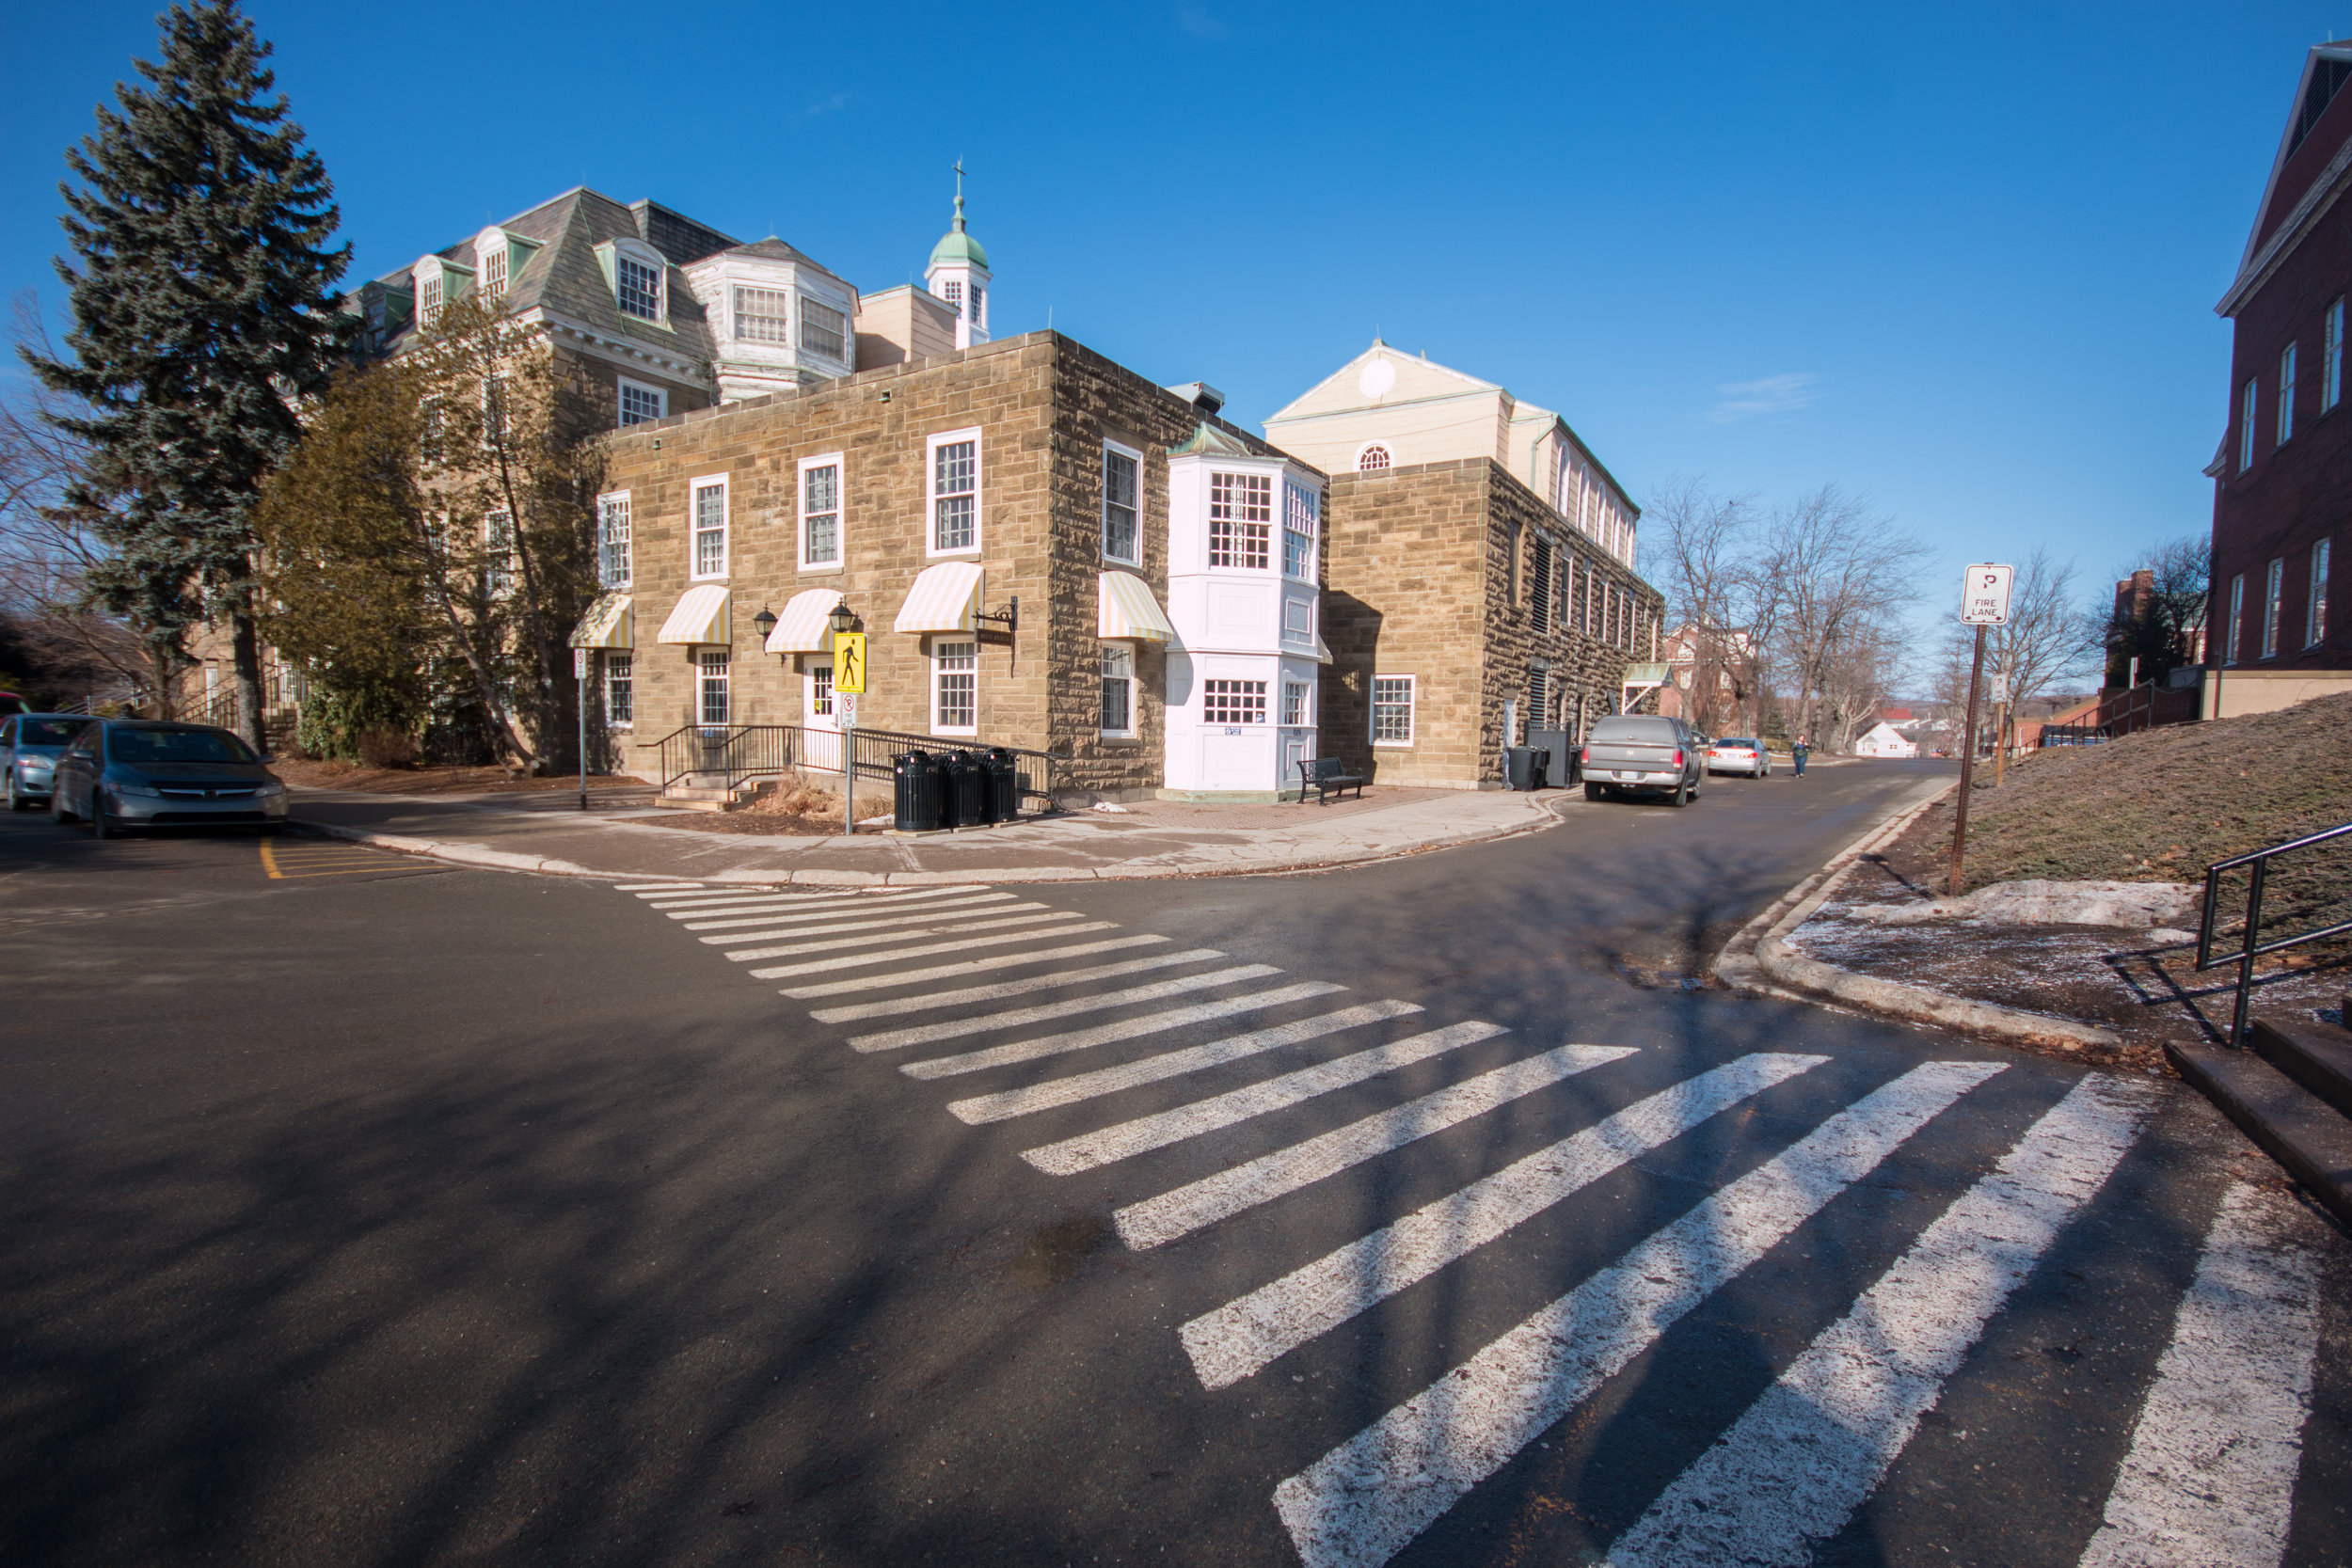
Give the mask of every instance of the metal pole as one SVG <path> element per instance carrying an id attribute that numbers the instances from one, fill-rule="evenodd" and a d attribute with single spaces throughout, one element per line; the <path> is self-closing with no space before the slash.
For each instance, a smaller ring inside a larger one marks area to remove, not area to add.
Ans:
<path id="1" fill-rule="evenodd" d="M 2268 861 L 2257 860 L 2252 866 L 2237 990 L 2229 1044 L 2234 1048 L 2244 1045 L 2250 1001 L 2250 990 L 2258 942 L 2258 927 Z"/>
<path id="2" fill-rule="evenodd" d="M 1995 787 L 1999 788 L 2005 779 L 2006 755 L 2010 748 L 2009 736 L 2009 711 L 2007 703 L 1996 704 L 1995 728 L 1996 743 L 1995 765 Z"/>
<path id="3" fill-rule="evenodd" d="M 843 752 L 844 776 L 845 836 L 855 834 L 854 799 L 854 720 L 843 724 L 841 732 Z"/>
<path id="4" fill-rule="evenodd" d="M 588 809 L 585 737 L 586 731 L 585 721 L 586 693 L 588 685 L 586 673 L 589 657 L 583 649 L 580 669 L 576 671 L 576 686 L 578 694 L 579 809 L 584 812 Z"/>
<path id="5" fill-rule="evenodd" d="M 1961 895 L 1966 825 L 1976 748 L 1985 646 L 1985 626 L 1979 624 L 1976 629 L 1973 663 L 1963 742 L 1962 773 L 1959 786 L 1953 842 L 1947 895 L 1957 897 Z"/>

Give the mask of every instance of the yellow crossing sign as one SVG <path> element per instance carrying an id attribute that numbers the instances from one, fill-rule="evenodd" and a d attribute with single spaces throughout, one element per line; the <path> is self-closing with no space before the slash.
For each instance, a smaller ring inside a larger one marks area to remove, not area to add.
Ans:
<path id="1" fill-rule="evenodd" d="M 865 693 L 866 681 L 866 633 L 838 632 L 834 634 L 834 692 L 856 695 Z"/>

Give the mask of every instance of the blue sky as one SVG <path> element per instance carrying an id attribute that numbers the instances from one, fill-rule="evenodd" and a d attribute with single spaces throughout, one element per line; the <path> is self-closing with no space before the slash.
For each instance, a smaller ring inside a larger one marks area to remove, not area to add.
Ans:
<path id="1" fill-rule="evenodd" d="M 1937 546 L 1940 576 L 2047 543 L 2098 581 L 2151 542 L 2209 526 L 2208 462 L 2226 420 L 2228 326 L 2210 312 L 2233 273 L 2307 46 L 2352 24 L 2321 5 L 1634 6 L 1179 5 L 852 8 L 715 3 L 671 10 L 592 0 L 411 10 L 253 0 L 286 89 L 337 182 L 358 278 L 396 266 L 573 184 L 660 200 L 746 239 L 774 231 L 866 288 L 907 282 L 946 224 L 954 158 L 968 162 L 971 223 L 995 263 L 998 333 L 1053 325 L 1164 383 L 1205 377 L 1253 424 L 1381 335 L 1564 412 L 1638 499 L 1677 472 L 1772 499 L 1828 480 L 1862 492 Z M 0 283 L 53 295 L 60 152 L 154 36 L 152 1 L 9 6 L 1 94 Z"/>

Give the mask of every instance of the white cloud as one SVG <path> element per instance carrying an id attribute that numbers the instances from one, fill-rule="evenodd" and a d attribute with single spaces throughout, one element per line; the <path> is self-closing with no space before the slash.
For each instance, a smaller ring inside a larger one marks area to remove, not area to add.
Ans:
<path id="1" fill-rule="evenodd" d="M 1818 375 L 1805 372 L 1790 372 L 1742 383 L 1719 385 L 1720 401 L 1707 412 L 1710 422 L 1730 423 L 1755 418 L 1797 412 L 1813 404 Z"/>
<path id="2" fill-rule="evenodd" d="M 1176 20 L 1181 29 L 1192 38 L 1206 40 L 1224 40 L 1231 33 L 1228 24 L 1200 6 L 1185 5 L 1176 8 Z"/>

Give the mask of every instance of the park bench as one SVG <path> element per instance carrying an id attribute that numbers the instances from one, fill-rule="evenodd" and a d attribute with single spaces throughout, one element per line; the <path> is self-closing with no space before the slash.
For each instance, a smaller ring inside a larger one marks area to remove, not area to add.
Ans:
<path id="1" fill-rule="evenodd" d="M 1324 757 L 1299 760 L 1302 781 L 1300 803 L 1304 803 L 1310 788 L 1317 792 L 1319 803 L 1326 801 L 1334 794 L 1349 788 L 1355 789 L 1359 800 L 1365 780 L 1363 776 L 1347 772 L 1340 759 Z"/>

